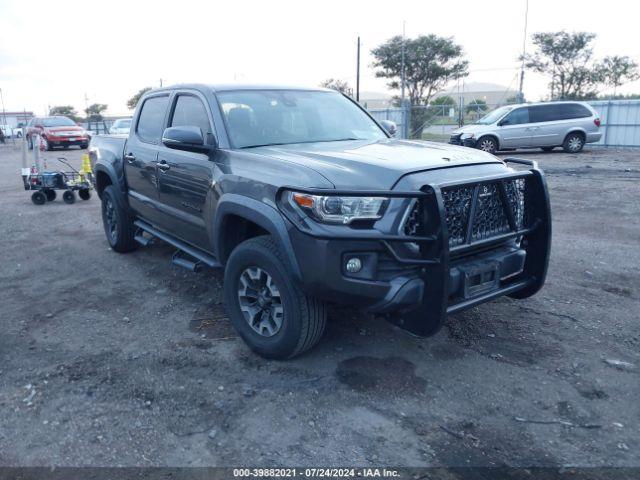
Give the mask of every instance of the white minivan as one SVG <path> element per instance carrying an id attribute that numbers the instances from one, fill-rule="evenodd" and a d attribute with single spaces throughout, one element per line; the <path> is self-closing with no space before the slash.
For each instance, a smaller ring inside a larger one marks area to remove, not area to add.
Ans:
<path id="1" fill-rule="evenodd" d="M 452 132 L 449 143 L 477 148 L 491 153 L 501 150 L 521 148 L 540 148 L 545 151 L 550 151 L 556 147 L 562 147 L 565 152 L 576 153 L 582 150 L 585 144 L 599 141 L 601 137 L 599 114 L 585 102 L 553 102 L 510 105 L 501 107 L 489 113 L 474 124 L 467 125 Z"/>

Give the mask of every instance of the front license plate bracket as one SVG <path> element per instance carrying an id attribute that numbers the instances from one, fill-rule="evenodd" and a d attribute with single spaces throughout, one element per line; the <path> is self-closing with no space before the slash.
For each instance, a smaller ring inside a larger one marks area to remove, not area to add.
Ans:
<path id="1" fill-rule="evenodd" d="M 465 266 L 463 270 L 464 276 L 464 299 L 472 298 L 490 292 L 499 288 L 500 279 L 498 262 L 482 262 L 484 263 Z"/>

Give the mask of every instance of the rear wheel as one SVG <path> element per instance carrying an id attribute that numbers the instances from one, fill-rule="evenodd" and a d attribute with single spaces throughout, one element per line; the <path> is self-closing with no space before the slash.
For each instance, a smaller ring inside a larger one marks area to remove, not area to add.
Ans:
<path id="1" fill-rule="evenodd" d="M 46 195 L 41 191 L 37 191 L 32 194 L 31 198 L 32 202 L 36 205 L 42 205 L 46 203 L 47 199 Z"/>
<path id="2" fill-rule="evenodd" d="M 568 153 L 578 153 L 583 149 L 584 145 L 584 136 L 580 133 L 574 132 L 576 133 L 570 133 L 565 139 L 563 146 L 563 150 Z"/>
<path id="3" fill-rule="evenodd" d="M 55 190 L 49 189 L 43 191 L 46 197 L 46 200 L 50 202 L 55 200 L 56 198 L 56 194 Z"/>
<path id="4" fill-rule="evenodd" d="M 102 196 L 102 214 L 104 229 L 108 242 L 112 249 L 118 252 L 123 253 L 135 250 L 139 244 L 134 240 L 135 230 L 134 219 L 120 204 L 117 192 L 113 186 L 109 185 L 104 190 Z"/>
<path id="5" fill-rule="evenodd" d="M 225 304 L 233 325 L 243 339 L 252 350 L 263 357 L 278 359 L 290 358 L 300 354 L 316 345 L 324 332 L 327 314 L 325 303 L 303 292 L 293 280 L 284 256 L 271 236 L 261 236 L 244 241 L 233 250 L 225 268 L 224 290 Z"/>
<path id="6" fill-rule="evenodd" d="M 498 148 L 498 144 L 495 138 L 486 136 L 487 137 L 482 137 L 478 140 L 476 144 L 476 148 L 489 153 L 495 153 Z"/>
<path id="7" fill-rule="evenodd" d="M 78 191 L 78 194 L 81 199 L 87 201 L 85 200 L 89 200 L 91 197 L 91 193 L 89 189 L 83 188 Z"/>
<path id="8" fill-rule="evenodd" d="M 65 190 L 62 196 L 63 200 L 66 204 L 74 204 L 76 200 L 76 198 L 75 193 L 71 190 Z"/>

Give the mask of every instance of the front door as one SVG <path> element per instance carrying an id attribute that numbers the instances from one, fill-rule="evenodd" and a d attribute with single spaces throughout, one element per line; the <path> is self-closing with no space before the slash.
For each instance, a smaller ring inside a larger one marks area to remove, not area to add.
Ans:
<path id="1" fill-rule="evenodd" d="M 164 128 L 166 115 L 169 103 L 169 94 L 148 97 L 144 102 L 137 120 L 136 127 L 127 140 L 124 153 L 124 165 L 130 205 L 141 217 L 152 223 L 156 223 L 160 217 L 157 207 L 158 202 L 157 181 L 157 158 L 161 135 Z"/>
<path id="2" fill-rule="evenodd" d="M 207 250 L 211 249 L 206 227 L 205 217 L 208 213 L 207 203 L 213 180 L 214 166 L 209 154 L 177 150 L 162 146 L 158 158 L 158 176 L 159 198 L 164 215 L 165 224 L 160 226 L 173 235 L 191 244 Z M 179 92 L 174 98 L 169 126 L 195 126 L 199 127 L 207 144 L 213 144 L 213 132 L 212 123 L 204 103 L 204 99 L 195 93 L 187 92 Z"/>
<path id="3" fill-rule="evenodd" d="M 500 148 L 516 148 L 529 147 L 531 143 L 531 133 L 528 107 L 521 107 L 513 110 L 502 119 L 499 123 L 501 137 Z"/>

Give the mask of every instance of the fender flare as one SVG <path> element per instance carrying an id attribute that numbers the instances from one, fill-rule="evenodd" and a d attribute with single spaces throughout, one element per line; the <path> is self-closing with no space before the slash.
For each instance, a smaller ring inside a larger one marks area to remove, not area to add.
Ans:
<path id="1" fill-rule="evenodd" d="M 221 254 L 224 250 L 225 234 L 222 226 L 226 217 L 230 215 L 237 215 L 260 226 L 270 234 L 278 244 L 288 260 L 290 269 L 296 280 L 300 280 L 302 276 L 292 243 L 289 236 L 287 224 L 281 214 L 273 207 L 260 201 L 241 195 L 228 193 L 230 194 L 223 194 L 217 204 L 212 234 L 214 250 L 222 264 L 226 263 L 227 258 L 221 258 Z"/>
<path id="2" fill-rule="evenodd" d="M 123 201 L 123 205 L 127 205 L 127 202 L 124 201 L 126 197 L 125 192 L 124 183 L 124 179 L 118 176 L 117 172 L 113 165 L 106 163 L 100 162 L 95 164 L 94 169 L 94 181 L 96 190 L 101 197 L 101 194 L 98 190 L 98 186 L 97 181 L 99 173 L 103 173 L 107 175 L 110 180 L 112 185 L 116 186 L 121 200 Z"/>

